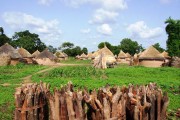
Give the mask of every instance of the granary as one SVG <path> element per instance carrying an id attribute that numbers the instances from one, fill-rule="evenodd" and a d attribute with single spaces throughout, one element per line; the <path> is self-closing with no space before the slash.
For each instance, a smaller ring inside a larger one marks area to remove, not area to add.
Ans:
<path id="1" fill-rule="evenodd" d="M 79 59 L 80 56 L 78 54 L 75 58 L 75 59 Z"/>
<path id="2" fill-rule="evenodd" d="M 52 53 L 47 50 L 49 49 L 46 49 L 43 51 L 38 55 L 37 55 L 35 59 L 38 64 L 43 65 L 54 65 L 56 63 L 57 57 Z"/>
<path id="3" fill-rule="evenodd" d="M 80 60 L 87 60 L 88 58 L 86 54 L 84 53 L 82 53 L 79 57 Z"/>
<path id="4" fill-rule="evenodd" d="M 131 60 L 131 56 L 127 51 L 126 56 L 127 56 L 126 61 L 130 61 Z"/>
<path id="5" fill-rule="evenodd" d="M 32 57 L 32 55 L 25 49 L 21 47 L 21 48 L 18 49 L 19 54 L 22 56 L 22 59 L 20 59 L 21 62 L 29 64 L 33 64 L 34 63 Z"/>
<path id="6" fill-rule="evenodd" d="M 58 59 L 58 60 L 62 61 L 60 60 L 66 60 L 66 56 L 67 57 L 63 52 L 57 51 L 55 54 L 55 55 Z"/>
<path id="7" fill-rule="evenodd" d="M 40 53 L 37 49 L 32 55 L 33 58 L 37 57 L 36 56 L 40 54 Z"/>
<path id="8" fill-rule="evenodd" d="M 2 62 L 4 58 L 4 62 L 0 64 L 3 65 L 17 65 L 15 64 L 19 63 L 19 59 L 23 57 L 18 53 L 18 51 L 17 50 L 7 43 L 5 44 L 4 45 L 0 47 L 0 58 L 1 56 L 0 60 L 2 60 L 0 62 Z"/>
<path id="9" fill-rule="evenodd" d="M 125 60 L 128 58 L 126 54 L 121 50 L 119 54 L 118 55 L 117 62 L 122 63 L 130 64 L 129 63 L 129 61 Z"/>
<path id="10" fill-rule="evenodd" d="M 93 53 L 91 52 L 87 54 L 88 59 L 91 60 L 93 57 Z"/>
<path id="11" fill-rule="evenodd" d="M 139 56 L 136 52 L 133 57 L 133 60 L 131 65 L 135 66 L 139 65 Z"/>
<path id="12" fill-rule="evenodd" d="M 156 49 L 152 46 L 151 46 L 148 48 L 144 51 L 143 51 L 139 57 L 139 65 L 145 66 L 148 67 L 161 67 L 162 65 L 165 61 L 165 59 L 163 55 Z"/>
<path id="13" fill-rule="evenodd" d="M 161 54 L 163 55 L 165 59 L 165 63 L 166 63 L 170 62 L 171 58 L 166 51 L 163 51 Z"/>
<path id="14" fill-rule="evenodd" d="M 95 53 L 99 56 L 96 56 L 94 60 L 92 61 L 94 61 L 94 65 L 93 66 L 97 68 L 107 69 L 105 68 L 110 67 L 114 67 L 115 63 L 116 65 L 116 60 L 114 55 L 105 45 L 104 48 L 101 49 L 96 52 L 98 53 Z"/>

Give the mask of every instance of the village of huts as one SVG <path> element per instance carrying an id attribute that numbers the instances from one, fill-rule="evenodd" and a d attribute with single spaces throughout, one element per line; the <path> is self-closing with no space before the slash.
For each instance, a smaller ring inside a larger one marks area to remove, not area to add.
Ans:
<path id="1" fill-rule="evenodd" d="M 172 59 L 165 50 L 161 53 L 155 48 L 153 46 L 149 46 L 148 48 L 143 51 L 139 53 L 135 53 L 133 56 L 128 53 L 123 52 L 123 50 L 119 50 L 119 55 L 114 55 L 104 44 L 103 48 L 96 50 L 98 51 L 88 53 L 87 55 L 84 53 L 81 54 L 76 56 L 75 59 L 80 60 L 91 60 L 92 66 L 96 68 L 101 68 L 103 69 L 110 68 L 114 67 L 119 64 L 126 64 L 130 66 L 138 66 L 153 67 L 157 67 L 170 66 L 170 64 L 173 66 L 179 66 L 179 62 L 174 62 L 175 61 L 179 61 L 179 59 L 177 58 L 172 58 L 174 59 L 172 62 Z M 15 65 L 19 63 L 20 62 L 28 64 L 50 65 L 57 65 L 63 60 L 68 60 L 68 55 L 65 53 L 60 51 L 56 51 L 54 54 L 47 50 L 46 48 L 45 50 L 40 52 L 41 51 L 36 50 L 32 54 L 22 47 L 17 49 L 13 48 L 10 44 L 6 43 L 0 47 L 0 66 L 11 65 Z"/>

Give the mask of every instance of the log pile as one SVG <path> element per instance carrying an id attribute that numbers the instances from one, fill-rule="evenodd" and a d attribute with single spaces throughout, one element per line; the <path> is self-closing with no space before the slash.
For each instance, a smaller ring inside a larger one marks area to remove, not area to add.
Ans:
<path id="1" fill-rule="evenodd" d="M 87 89 L 79 90 L 75 91 L 71 82 L 66 85 L 59 88 L 61 89 L 55 88 L 52 94 L 49 90 L 49 85 L 44 83 L 40 83 L 40 85 L 34 84 L 30 86 L 23 86 L 17 89 L 15 94 L 16 102 L 16 111 L 15 118 L 22 118 L 22 120 L 34 120 L 34 118 L 44 119 L 47 114 L 46 119 L 55 120 L 165 120 L 167 117 L 166 112 L 169 101 L 167 93 L 163 94 L 161 89 L 159 89 L 155 83 L 151 83 L 146 86 L 135 86 L 130 84 L 127 88 L 124 86 L 120 88 L 119 86 L 110 87 L 108 84 L 104 87 L 97 90 L 93 90 L 89 92 Z M 47 105 L 49 111 L 48 114 L 45 109 Z M 39 98 L 39 103 L 35 102 L 37 98 Z M 34 97 L 37 95 L 39 97 Z M 33 102 L 29 102 L 32 100 Z M 35 118 L 35 114 L 37 115 Z"/>

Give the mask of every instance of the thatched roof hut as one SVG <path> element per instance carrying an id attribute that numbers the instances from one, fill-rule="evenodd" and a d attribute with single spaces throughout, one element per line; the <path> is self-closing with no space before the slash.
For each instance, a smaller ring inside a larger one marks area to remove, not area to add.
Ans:
<path id="1" fill-rule="evenodd" d="M 10 64 L 11 60 L 10 56 L 6 54 L 0 54 L 0 66 L 5 66 Z"/>
<path id="2" fill-rule="evenodd" d="M 93 59 L 94 58 L 98 56 L 102 53 L 105 55 L 115 56 L 114 55 L 114 54 L 108 49 L 106 45 L 105 44 L 104 48 L 100 49 L 93 53 L 92 57 L 93 55 Z"/>
<path id="3" fill-rule="evenodd" d="M 33 56 L 34 58 L 40 54 L 41 53 L 37 50 L 32 54 L 32 58 Z"/>
<path id="4" fill-rule="evenodd" d="M 82 53 L 79 57 L 80 60 L 86 60 L 88 58 L 86 54 L 84 53 Z"/>
<path id="5" fill-rule="evenodd" d="M 163 51 L 161 54 L 165 57 L 163 58 L 167 58 L 167 59 L 171 58 L 166 51 Z"/>
<path id="6" fill-rule="evenodd" d="M 0 47 L 0 54 L 4 54 L 2 53 L 7 54 L 12 58 L 10 59 L 17 59 L 22 57 L 18 52 L 17 50 L 7 43 L 5 44 L 4 45 Z"/>
<path id="7" fill-rule="evenodd" d="M 19 63 L 19 59 L 23 57 L 18 53 L 18 51 L 17 50 L 7 43 L 5 44 L 4 45 L 0 47 L 0 55 L 3 55 L 1 54 L 10 56 L 11 60 L 10 63 L 12 65 L 17 65 L 15 64 Z"/>
<path id="8" fill-rule="evenodd" d="M 119 54 L 118 53 L 118 58 L 123 59 L 127 58 L 127 55 L 121 50 Z"/>
<path id="9" fill-rule="evenodd" d="M 60 60 L 65 60 L 69 57 L 68 56 L 67 54 L 63 52 L 57 51 L 55 54 L 56 57 Z"/>
<path id="10" fill-rule="evenodd" d="M 126 56 L 129 58 L 131 58 L 131 56 L 127 51 Z"/>
<path id="11" fill-rule="evenodd" d="M 144 51 L 143 51 L 139 57 L 139 65 L 140 65 L 148 67 L 161 67 L 164 62 L 164 60 L 165 60 L 163 55 L 156 49 L 152 46 L 151 46 L 148 48 Z"/>
<path id="12" fill-rule="evenodd" d="M 54 54 L 50 52 L 46 49 L 45 50 L 40 53 L 40 54 L 35 57 L 37 58 L 35 58 L 38 64 L 47 65 L 52 65 L 56 63 L 54 62 L 58 59 L 57 58 Z"/>
<path id="13" fill-rule="evenodd" d="M 21 47 L 21 48 L 18 49 L 19 54 L 24 58 L 31 58 L 32 56 L 27 50 Z"/>

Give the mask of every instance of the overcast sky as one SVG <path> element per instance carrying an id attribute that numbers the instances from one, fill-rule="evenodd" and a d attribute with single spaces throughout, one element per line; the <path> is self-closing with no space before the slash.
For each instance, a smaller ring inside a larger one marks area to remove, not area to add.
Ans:
<path id="1" fill-rule="evenodd" d="M 0 26 L 4 27 L 5 34 L 11 37 L 14 33 L 19 31 L 28 30 L 31 32 L 39 34 L 42 41 L 47 45 L 51 45 L 55 47 L 59 47 L 63 42 L 68 41 L 73 43 L 81 47 L 87 47 L 89 51 L 97 50 L 97 45 L 103 41 L 107 41 L 114 45 L 119 45 L 121 40 L 124 38 L 130 38 L 133 40 L 138 41 L 138 43 L 143 45 L 145 48 L 155 43 L 159 42 L 163 48 L 166 48 L 166 44 L 167 36 L 165 30 L 165 26 L 164 21 L 169 17 L 176 19 L 180 19 L 180 0 L 1 0 L 0 15 Z"/>

